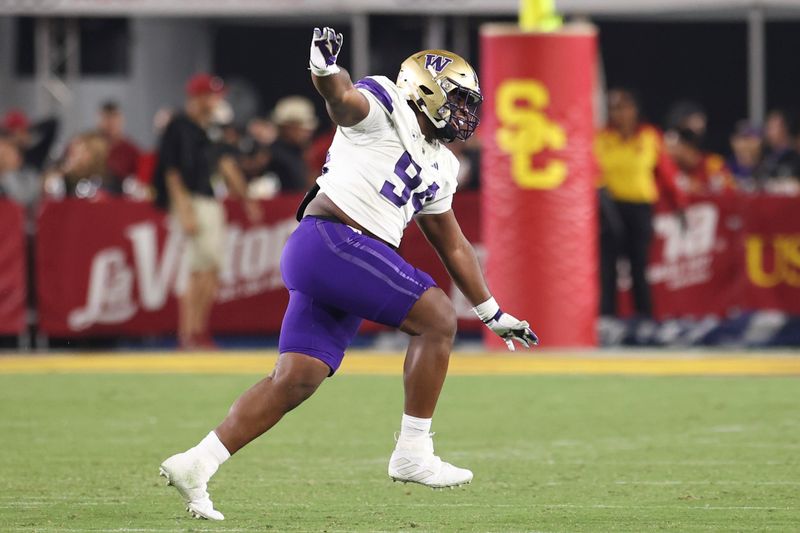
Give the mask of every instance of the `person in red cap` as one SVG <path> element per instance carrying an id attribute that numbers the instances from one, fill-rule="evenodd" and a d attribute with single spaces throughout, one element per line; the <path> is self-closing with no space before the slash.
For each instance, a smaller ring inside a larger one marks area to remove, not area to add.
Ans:
<path id="1" fill-rule="evenodd" d="M 235 160 L 231 155 L 220 155 L 206 132 L 225 92 L 224 82 L 219 78 L 201 72 L 190 78 L 186 85 L 186 101 L 183 111 L 175 114 L 167 126 L 160 142 L 157 166 L 153 183 L 156 194 L 156 205 L 170 211 L 177 220 L 188 240 L 186 251 L 191 273 L 188 285 L 180 300 L 178 336 L 183 349 L 209 348 L 214 346 L 208 331 L 208 320 L 217 290 L 219 269 L 223 252 L 225 225 L 225 214 L 222 204 L 216 199 L 211 177 L 219 173 L 224 177 L 231 193 L 243 200 L 246 211 L 251 220 L 260 218 L 259 205 L 247 198 L 246 182 Z"/>
<path id="2" fill-rule="evenodd" d="M 36 124 L 32 125 L 26 114 L 20 109 L 12 108 L 7 111 L 0 123 L 0 127 L 5 133 L 17 146 L 23 154 L 23 162 L 24 166 L 39 172 L 43 169 L 58 132 L 58 121 L 54 118 L 48 118 Z"/>
<path id="3" fill-rule="evenodd" d="M 30 125 L 27 115 L 21 110 L 15 108 L 9 110 L 4 117 L 3 122 L 3 128 L 9 132 L 15 133 L 27 131 Z"/>

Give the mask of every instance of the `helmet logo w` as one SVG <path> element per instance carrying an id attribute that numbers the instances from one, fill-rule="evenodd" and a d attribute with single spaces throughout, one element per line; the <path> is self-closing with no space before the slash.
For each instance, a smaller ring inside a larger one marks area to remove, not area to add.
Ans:
<path id="1" fill-rule="evenodd" d="M 453 60 L 452 58 L 448 58 L 437 54 L 430 53 L 425 55 L 425 69 L 432 67 L 436 70 L 437 73 L 441 73 Z"/>

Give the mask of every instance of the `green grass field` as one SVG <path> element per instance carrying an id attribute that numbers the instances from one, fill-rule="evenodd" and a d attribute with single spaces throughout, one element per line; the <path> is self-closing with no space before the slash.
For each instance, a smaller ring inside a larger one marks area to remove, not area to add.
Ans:
<path id="1" fill-rule="evenodd" d="M 220 524 L 190 520 L 173 489 L 156 476 L 160 460 L 195 443 L 226 413 L 229 403 L 258 376 L 85 374 L 0 375 L 0 532 L 333 531 L 800 531 L 800 380 L 793 378 L 720 378 L 548 376 L 450 377 L 434 422 L 437 450 L 445 459 L 473 469 L 476 478 L 469 487 L 443 491 L 392 483 L 385 472 L 401 412 L 402 398 L 400 377 L 343 375 L 328 381 L 315 397 L 222 467 L 211 483 L 212 498 L 228 519 Z"/>

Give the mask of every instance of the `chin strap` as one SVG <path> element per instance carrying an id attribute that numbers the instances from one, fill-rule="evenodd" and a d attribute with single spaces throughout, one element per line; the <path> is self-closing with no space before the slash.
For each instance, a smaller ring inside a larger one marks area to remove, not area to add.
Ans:
<path id="1" fill-rule="evenodd" d="M 448 122 L 433 115 L 421 99 L 416 94 L 412 96 L 416 98 L 412 101 L 414 101 L 415 105 L 419 110 L 425 114 L 437 129 L 442 129 L 447 126 Z"/>
<path id="2" fill-rule="evenodd" d="M 415 90 L 408 89 L 410 90 L 405 91 L 407 100 L 413 103 L 415 107 L 425 114 L 437 129 L 444 129 L 448 124 L 448 122 L 433 115 L 424 103 L 419 93 Z"/>
<path id="3" fill-rule="evenodd" d="M 418 109 L 432 122 L 436 129 L 436 135 L 438 139 L 447 143 L 454 141 L 456 138 L 456 132 L 449 121 L 440 119 L 432 115 L 427 107 L 423 104 L 415 104 Z"/>
<path id="4" fill-rule="evenodd" d="M 448 120 L 441 119 L 433 115 L 424 103 L 417 91 L 409 91 L 406 91 L 406 99 L 410 102 L 429 119 L 436 129 L 436 135 L 438 139 L 446 143 L 453 142 L 456 138 L 456 132 Z"/>

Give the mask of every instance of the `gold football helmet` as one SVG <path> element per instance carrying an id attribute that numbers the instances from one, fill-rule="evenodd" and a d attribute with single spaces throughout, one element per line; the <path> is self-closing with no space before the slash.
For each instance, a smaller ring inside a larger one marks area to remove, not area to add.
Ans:
<path id="1" fill-rule="evenodd" d="M 457 54 L 444 50 L 431 49 L 418 52 L 406 59 L 401 65 L 396 84 L 406 94 L 406 98 L 418 109 L 428 117 L 437 129 L 437 136 L 445 142 L 451 142 L 456 139 L 466 140 L 474 133 L 479 123 L 477 111 L 483 99 L 480 89 L 477 75 L 471 65 Z"/>

